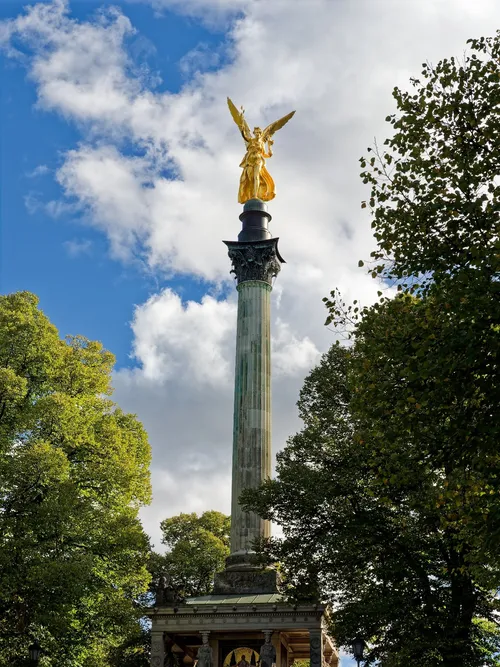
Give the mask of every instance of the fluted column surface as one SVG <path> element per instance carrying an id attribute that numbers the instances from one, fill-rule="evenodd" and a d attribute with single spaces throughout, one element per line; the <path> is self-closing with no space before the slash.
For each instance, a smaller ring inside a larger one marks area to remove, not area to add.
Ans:
<path id="1" fill-rule="evenodd" d="M 262 519 L 257 514 L 244 512 L 237 501 L 244 489 L 257 487 L 271 475 L 271 364 L 270 309 L 271 285 L 264 281 L 250 280 L 239 284 L 236 351 L 233 447 L 231 553 L 252 550 L 252 543 L 257 538 L 270 536 L 270 522 Z"/>

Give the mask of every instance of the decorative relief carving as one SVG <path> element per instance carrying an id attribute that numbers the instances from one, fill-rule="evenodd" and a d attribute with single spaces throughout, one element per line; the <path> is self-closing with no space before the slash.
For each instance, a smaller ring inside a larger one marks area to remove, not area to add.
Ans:
<path id="1" fill-rule="evenodd" d="M 310 667 L 322 667 L 322 639 L 320 634 L 314 634 L 310 633 Z"/>
<path id="2" fill-rule="evenodd" d="M 159 654 L 163 653 L 164 648 L 163 641 L 163 636 L 161 635 L 153 635 L 152 639 L 151 650 L 153 654 Z"/>
<path id="3" fill-rule="evenodd" d="M 249 617 L 250 619 L 261 618 L 261 622 L 271 623 L 271 625 L 277 621 L 285 622 L 291 618 L 302 618 L 300 611 L 279 612 L 271 615 L 267 612 L 259 611 L 254 612 L 250 607 L 246 609 L 238 609 L 234 612 L 222 609 L 216 614 L 208 612 L 200 616 L 200 611 L 196 616 L 196 623 L 199 624 L 215 622 L 219 621 L 224 622 L 226 619 L 233 620 L 236 613 L 238 618 Z M 193 622 L 193 613 L 175 614 L 154 614 L 155 623 L 161 623 L 163 625 L 179 625 L 180 622 L 184 625 Z M 320 621 L 320 614 L 311 614 L 311 616 L 304 616 L 304 620 L 311 623 Z"/>
<path id="4" fill-rule="evenodd" d="M 164 662 L 165 654 L 164 643 L 163 638 L 163 634 L 153 633 L 151 641 L 151 667 L 162 667 Z"/>
<path id="5" fill-rule="evenodd" d="M 235 276 L 238 284 L 249 281 L 262 281 L 272 285 L 272 280 L 279 272 L 281 268 L 281 264 L 278 258 L 277 247 L 277 240 L 273 240 L 256 243 L 235 243 L 228 246 L 228 254 L 231 260 L 233 267 L 231 271 Z"/>
<path id="6" fill-rule="evenodd" d="M 284 622 L 291 618 L 296 620 L 301 615 L 300 611 L 292 612 L 294 611 L 285 612 L 281 610 L 277 613 L 269 615 L 269 611 L 265 612 L 259 611 L 254 612 L 251 608 L 241 609 L 237 608 L 235 612 L 220 609 L 217 614 L 213 613 L 206 613 L 200 616 L 198 611 L 196 618 L 196 623 L 199 624 L 215 622 L 216 614 L 221 622 L 226 622 L 226 619 L 233 620 L 236 613 L 240 618 L 247 617 L 250 619 L 255 619 L 261 616 L 261 620 L 271 624 L 276 621 Z M 160 622 L 164 625 L 168 625 L 191 624 L 193 617 L 192 613 L 180 613 L 174 616 L 170 614 L 154 614 L 155 622 Z M 309 616 L 303 618 L 310 623 L 321 620 L 321 613 L 316 613 Z"/>

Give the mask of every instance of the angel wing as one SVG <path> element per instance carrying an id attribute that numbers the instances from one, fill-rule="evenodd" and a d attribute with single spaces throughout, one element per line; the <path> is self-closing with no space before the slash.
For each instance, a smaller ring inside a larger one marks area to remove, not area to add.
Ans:
<path id="1" fill-rule="evenodd" d="M 280 119 L 275 121 L 267 126 L 263 132 L 263 138 L 264 142 L 270 140 L 273 134 L 277 131 L 283 127 L 293 116 L 295 114 L 295 110 Z"/>
<path id="2" fill-rule="evenodd" d="M 239 128 L 244 140 L 249 142 L 252 137 L 250 129 L 244 117 L 244 112 L 243 107 L 240 112 L 238 110 L 230 98 L 228 96 L 227 100 L 228 106 L 233 119 Z"/>

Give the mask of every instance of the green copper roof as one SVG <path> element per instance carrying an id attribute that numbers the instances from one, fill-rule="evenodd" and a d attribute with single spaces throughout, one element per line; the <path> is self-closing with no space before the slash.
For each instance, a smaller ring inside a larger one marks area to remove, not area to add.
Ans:
<path id="1" fill-rule="evenodd" d="M 283 603 L 282 596 L 277 593 L 272 594 L 268 594 L 246 595 L 242 596 L 238 595 L 213 595 L 187 598 L 184 602 L 184 604 L 193 605 L 220 605 L 224 604 L 228 605 L 249 604 L 266 604 Z"/>

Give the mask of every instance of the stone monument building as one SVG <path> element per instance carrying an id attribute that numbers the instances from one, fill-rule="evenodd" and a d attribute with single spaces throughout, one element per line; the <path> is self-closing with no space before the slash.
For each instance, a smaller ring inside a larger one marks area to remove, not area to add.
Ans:
<path id="1" fill-rule="evenodd" d="M 338 667 L 338 652 L 326 631 L 327 609 L 314 601 L 292 605 L 283 601 L 279 593 L 277 571 L 259 566 L 254 561 L 252 547 L 255 539 L 270 535 L 270 524 L 254 514 L 244 512 L 238 502 L 242 489 L 258 487 L 271 473 L 271 345 L 270 320 L 272 284 L 284 261 L 278 250 L 278 239 L 272 237 L 268 228 L 271 217 L 263 200 L 251 199 L 245 203 L 240 219 L 243 226 L 237 241 L 225 241 L 237 284 L 238 304 L 235 376 L 230 553 L 224 571 L 216 575 L 213 595 L 187 599 L 179 604 L 165 582 L 154 609 L 149 614 L 152 621 L 151 667 L 189 667 L 197 662 L 197 667 L 289 667 L 297 659 L 310 659 L 310 667 Z"/>

